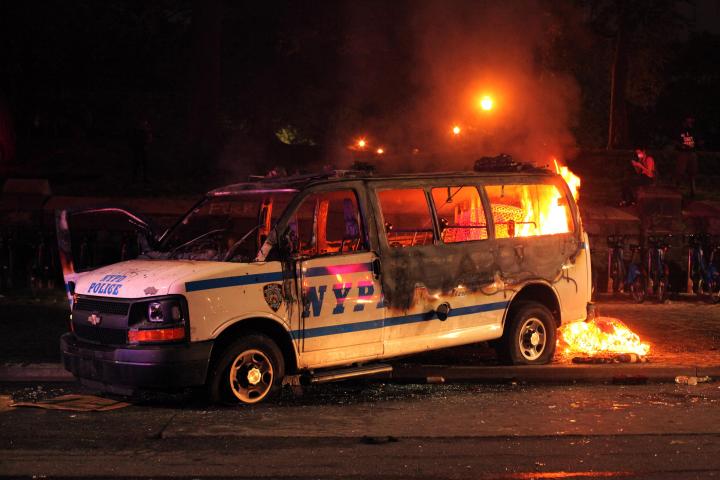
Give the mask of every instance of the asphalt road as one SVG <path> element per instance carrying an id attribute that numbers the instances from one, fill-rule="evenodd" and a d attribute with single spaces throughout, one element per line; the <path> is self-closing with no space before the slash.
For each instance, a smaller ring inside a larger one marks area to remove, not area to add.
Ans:
<path id="1" fill-rule="evenodd" d="M 299 397 L 287 391 L 279 403 L 248 408 L 220 408 L 207 406 L 189 395 L 146 395 L 135 399 L 136 405 L 109 412 L 71 412 L 21 408 L 0 412 L 0 474 L 7 476 L 90 477 L 365 478 L 688 478 L 720 477 L 720 383 L 708 383 L 695 386 L 667 384 L 627 385 L 406 385 L 358 382 L 310 387 Z M 71 386 L 3 385 L 0 393 L 21 400 L 35 400 L 79 390 Z"/>

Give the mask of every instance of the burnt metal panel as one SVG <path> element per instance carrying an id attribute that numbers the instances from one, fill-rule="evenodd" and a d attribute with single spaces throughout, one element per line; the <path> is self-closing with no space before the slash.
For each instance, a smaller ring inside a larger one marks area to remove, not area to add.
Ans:
<path id="1" fill-rule="evenodd" d="M 490 239 L 449 244 L 442 244 L 438 239 L 437 225 L 435 225 L 435 244 L 409 247 L 400 249 L 390 247 L 383 235 L 379 235 L 383 227 L 383 221 L 375 190 L 389 188 L 431 188 L 435 186 L 501 184 L 555 184 L 570 199 L 571 195 L 565 183 L 559 176 L 543 174 L 492 174 L 480 176 L 464 177 L 380 179 L 367 180 L 370 187 L 368 199 L 374 212 L 377 241 L 381 255 L 383 273 L 382 278 L 386 306 L 392 309 L 405 310 L 411 307 L 417 299 L 416 291 L 423 288 L 444 296 L 449 295 L 460 284 L 473 293 L 495 294 L 499 290 L 507 290 L 511 294 L 526 282 L 536 280 L 554 283 L 562 278 L 564 264 L 573 260 L 581 250 L 582 229 L 576 204 L 570 201 L 570 209 L 575 231 L 571 233 L 541 236 L 494 239 L 494 228 L 489 228 Z M 487 220 L 492 225 L 492 218 L 486 196 L 482 194 Z"/>

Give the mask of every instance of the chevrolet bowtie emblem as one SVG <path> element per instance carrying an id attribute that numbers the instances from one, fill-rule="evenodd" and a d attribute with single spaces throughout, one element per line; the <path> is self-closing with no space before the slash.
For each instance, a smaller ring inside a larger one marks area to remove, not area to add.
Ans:
<path id="1" fill-rule="evenodd" d="M 93 313 L 88 317 L 88 321 L 91 325 L 96 326 L 100 324 L 102 319 L 102 317 L 101 316 L 96 314 L 97 313 Z"/>

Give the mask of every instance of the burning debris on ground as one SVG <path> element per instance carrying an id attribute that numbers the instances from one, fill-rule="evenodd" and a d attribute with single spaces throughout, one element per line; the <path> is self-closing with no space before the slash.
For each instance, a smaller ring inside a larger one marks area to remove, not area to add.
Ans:
<path id="1" fill-rule="evenodd" d="M 648 343 L 641 341 L 640 337 L 619 319 L 610 317 L 596 317 L 585 322 L 580 322 L 565 324 L 559 328 L 558 351 L 566 358 L 572 358 L 573 363 L 595 364 L 612 363 L 643 363 L 648 361 L 647 356 L 651 348 Z"/>

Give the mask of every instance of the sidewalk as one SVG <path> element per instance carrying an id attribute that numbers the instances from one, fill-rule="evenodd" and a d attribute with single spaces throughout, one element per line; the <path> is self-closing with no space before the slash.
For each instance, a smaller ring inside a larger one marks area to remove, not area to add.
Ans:
<path id="1" fill-rule="evenodd" d="M 491 383 L 503 382 L 562 383 L 584 382 L 593 383 L 625 383 L 668 382 L 681 375 L 720 379 L 720 305 L 711 305 L 700 302 L 673 302 L 669 304 L 636 304 L 603 299 L 598 305 L 599 315 L 619 318 L 645 341 L 652 344 L 647 363 L 584 365 L 572 364 L 572 358 L 567 358 L 558 353 L 552 364 L 543 366 L 498 366 L 492 350 L 484 344 L 470 345 L 405 357 L 395 362 L 391 380 L 408 383 L 439 383 L 468 382 Z M 32 350 L 40 353 L 34 358 L 23 357 L 19 360 L 5 354 L 0 361 L 0 382 L 72 382 L 74 378 L 58 363 L 47 362 L 48 351 L 58 352 L 56 333 L 45 335 L 29 332 L 10 332 L 5 341 L 17 343 L 32 336 L 43 343 Z M 32 328 L 39 328 L 36 321 Z"/>

